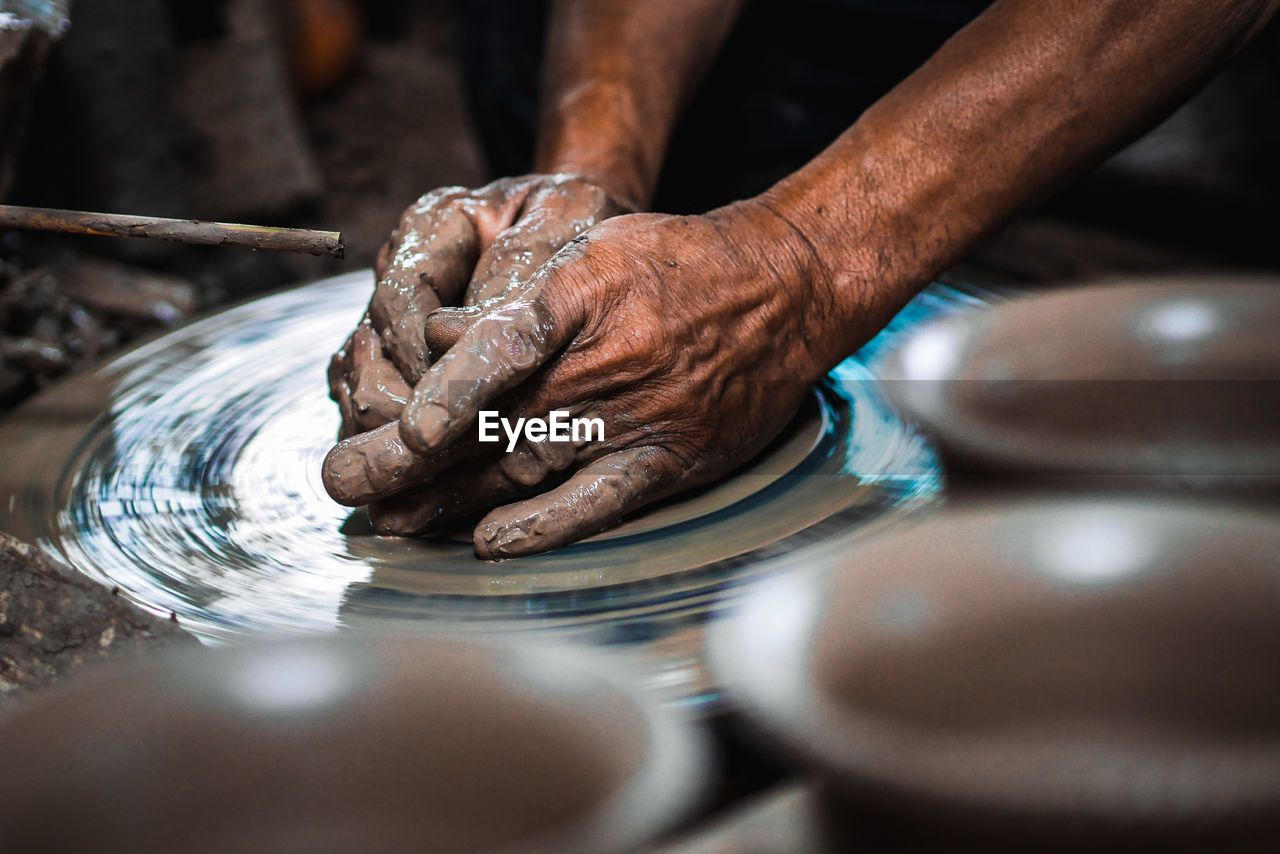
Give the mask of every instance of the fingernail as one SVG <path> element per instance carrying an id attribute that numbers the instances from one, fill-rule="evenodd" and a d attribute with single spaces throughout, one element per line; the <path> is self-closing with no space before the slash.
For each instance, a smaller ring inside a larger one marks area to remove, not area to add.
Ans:
<path id="1" fill-rule="evenodd" d="M 437 404 L 427 403 L 416 407 L 410 407 L 406 412 L 408 423 L 409 435 L 416 439 L 422 451 L 434 451 L 441 442 L 449 423 L 448 411 Z"/>
<path id="2" fill-rule="evenodd" d="M 485 550 L 492 559 L 499 559 L 505 557 L 509 557 L 514 547 L 518 546 L 524 542 L 526 537 L 518 522 L 503 525 L 486 526 L 481 532 L 481 537 Z"/>

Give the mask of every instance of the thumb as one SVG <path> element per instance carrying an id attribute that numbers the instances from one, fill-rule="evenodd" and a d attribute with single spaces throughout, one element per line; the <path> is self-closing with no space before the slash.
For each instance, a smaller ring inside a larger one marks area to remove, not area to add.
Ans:
<path id="1" fill-rule="evenodd" d="M 478 411 L 545 365 L 581 328 L 584 321 L 582 301 L 569 298 L 572 290 L 558 286 L 562 275 L 559 269 L 544 268 L 508 303 L 476 320 L 419 382 L 400 419 L 401 434 L 408 448 L 420 454 L 434 453 L 459 437 L 477 419 Z"/>

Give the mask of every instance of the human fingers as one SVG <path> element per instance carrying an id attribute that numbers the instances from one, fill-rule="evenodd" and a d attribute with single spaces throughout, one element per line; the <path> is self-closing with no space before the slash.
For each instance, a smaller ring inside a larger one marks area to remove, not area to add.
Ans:
<path id="1" fill-rule="evenodd" d="M 489 459 L 455 467 L 433 478 L 425 488 L 407 490 L 370 506 L 370 517 L 379 534 L 410 536 L 435 533 L 460 519 L 533 493 L 545 486 L 559 473 L 575 464 L 587 442 L 534 441 L 525 439 L 520 441 L 513 450 L 495 455 Z"/>
<path id="2" fill-rule="evenodd" d="M 474 531 L 474 544 L 477 556 L 486 559 L 501 559 L 527 555 L 554 549 L 613 526 L 627 514 L 670 493 L 681 478 L 683 466 L 674 455 L 662 448 L 647 446 L 613 452 L 590 463 L 560 485 L 538 496 L 496 509 L 483 518 Z"/>
<path id="3" fill-rule="evenodd" d="M 326 489 L 337 502 L 353 506 L 365 504 L 423 485 L 424 481 L 460 463 L 468 463 L 486 454 L 491 447 L 480 442 L 479 434 L 473 434 L 429 454 L 417 454 L 404 444 L 398 423 L 393 431 L 390 423 L 343 439 L 327 454 L 322 471 Z M 540 484 L 550 473 L 566 469 L 578 461 L 577 454 L 588 444 L 585 439 L 565 442 L 519 440 L 512 450 L 501 455 L 498 465 L 512 482 L 531 487 Z M 501 409 L 523 417 L 550 412 L 553 407 L 547 389 L 533 384 L 501 400 Z M 493 496 L 490 507 L 511 496 L 505 493 Z"/>
<path id="4" fill-rule="evenodd" d="M 437 533 L 455 521 L 527 493 L 527 489 L 511 480 L 495 460 L 479 466 L 463 466 L 444 472 L 423 487 L 411 489 L 370 504 L 367 510 L 374 529 L 378 534 L 396 536 L 419 536 Z"/>
<path id="5" fill-rule="evenodd" d="M 556 273 L 545 268 L 521 292 L 520 297 L 479 318 L 417 384 L 400 420 L 400 434 L 408 447 L 420 454 L 431 455 L 455 440 L 474 422 L 481 407 L 493 402 L 499 395 L 523 381 L 554 356 L 581 328 L 583 317 L 582 301 L 566 298 L 565 289 L 551 286 Z"/>
<path id="6" fill-rule="evenodd" d="M 353 345 L 354 331 L 339 350 L 334 353 L 327 368 L 327 377 L 331 400 L 338 401 L 338 393 L 344 381 L 350 372 L 351 368 L 351 349 Z"/>
<path id="7" fill-rule="evenodd" d="M 601 220 L 623 213 L 626 209 L 602 188 L 578 175 L 549 176 L 537 188 L 530 191 L 512 225 L 497 235 L 479 257 L 464 302 L 468 305 L 476 305 L 500 298 L 527 280 L 567 243 Z"/>
<path id="8" fill-rule="evenodd" d="M 358 432 L 354 407 L 351 398 L 350 375 L 352 363 L 352 351 L 355 334 L 354 331 L 344 344 L 331 358 L 327 371 L 327 376 L 330 398 L 338 405 L 341 419 L 339 434 L 340 440 Z"/>
<path id="9" fill-rule="evenodd" d="M 422 326 L 431 311 L 457 299 L 470 279 L 480 248 L 479 236 L 474 221 L 463 202 L 471 197 L 466 190 L 454 187 L 428 193 L 406 211 L 384 251 L 381 268 L 369 307 L 369 315 L 385 349 L 385 354 L 410 384 L 420 379 L 431 361 Z"/>
<path id="10" fill-rule="evenodd" d="M 384 357 L 380 339 L 368 322 L 361 324 L 353 335 L 349 348 L 351 365 L 347 385 L 356 426 L 359 432 L 371 430 L 398 418 L 412 390 L 392 363 Z"/>
<path id="11" fill-rule="evenodd" d="M 327 492 L 336 502 L 349 506 L 362 506 L 416 486 L 422 486 L 428 478 L 452 466 L 475 458 L 483 453 L 482 447 L 474 441 L 455 444 L 440 453 L 425 457 L 412 453 L 401 440 L 399 423 L 394 421 L 373 430 L 343 439 L 328 452 L 322 467 L 322 481 Z"/>
<path id="12" fill-rule="evenodd" d="M 351 397 L 351 391 L 348 380 L 344 377 L 338 381 L 337 386 L 331 386 L 330 397 L 338 406 L 340 414 L 340 427 L 338 433 L 339 442 L 351 436 L 356 435 L 359 431 L 356 425 L 357 419 Z"/>

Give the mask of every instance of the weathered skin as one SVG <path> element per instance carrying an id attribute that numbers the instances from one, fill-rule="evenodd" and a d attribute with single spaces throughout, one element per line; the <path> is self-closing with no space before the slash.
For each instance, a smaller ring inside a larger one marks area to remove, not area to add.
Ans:
<path id="1" fill-rule="evenodd" d="M 375 263 L 376 287 L 365 318 L 331 363 L 329 374 L 330 393 L 341 410 L 343 438 L 398 418 L 412 383 L 419 381 L 436 353 L 443 352 L 462 329 L 442 324 L 435 335 L 427 335 L 426 320 L 435 309 L 460 302 L 477 310 L 501 301 L 505 293 L 525 280 L 567 242 L 601 220 L 628 210 L 604 189 L 577 175 L 557 174 L 498 180 L 480 189 L 446 188 L 426 194 L 407 210 Z"/>
<path id="2" fill-rule="evenodd" d="M 914 293 L 992 228 L 1155 123 L 1260 29 L 1275 11 L 1277 0 L 1173 0 L 1155 5 L 1116 0 L 1000 0 L 870 110 L 815 160 L 762 195 L 701 216 L 630 215 L 611 218 L 583 233 L 501 300 L 429 313 L 389 300 L 373 325 L 385 343 L 404 312 L 413 316 L 411 341 L 385 349 L 415 387 L 399 419 L 394 447 L 356 467 L 326 464 L 327 483 L 340 468 L 345 489 L 330 492 L 350 504 L 382 498 L 370 512 L 382 533 L 425 533 L 460 515 L 494 507 L 474 532 L 477 555 L 494 559 L 548 550 L 607 527 L 645 503 L 728 473 L 779 433 L 809 385 L 881 327 Z M 647 201 L 676 111 L 738 6 L 726 0 L 634 4 L 563 0 L 553 14 L 539 167 L 576 172 L 621 197 Z M 606 421 L 606 440 L 566 452 L 529 445 L 515 458 L 465 456 L 478 412 L 495 407 L 506 416 L 546 415 L 553 407 L 595 412 Z M 452 347 L 424 373 L 395 353 L 428 348 Z M 430 253 L 421 259 L 425 279 L 440 279 Z"/>
<path id="3" fill-rule="evenodd" d="M 397 442 L 370 463 L 342 468 L 348 492 L 362 501 L 412 491 L 376 506 L 372 514 L 378 530 L 426 534 L 463 515 L 490 508 L 553 482 L 564 472 L 577 472 L 544 495 L 490 512 L 476 531 L 476 549 L 482 557 L 507 557 L 551 548 L 615 524 L 625 513 L 675 491 L 716 478 L 754 455 L 785 426 L 809 387 L 854 336 L 867 336 L 886 318 L 870 313 L 842 326 L 849 339 L 837 338 L 834 281 L 812 252 L 778 254 L 762 251 L 788 240 L 791 227 L 763 205 L 744 202 L 706 216 L 631 215 L 602 224 L 565 248 L 506 303 L 475 322 L 419 383 L 395 433 Z M 512 418 L 562 409 L 590 413 L 605 420 L 605 441 L 579 444 L 531 443 L 445 473 L 424 487 L 424 470 L 444 470 L 443 458 L 474 438 L 476 411 L 489 400 Z M 834 328 L 815 337 L 813 317 L 828 317 Z"/>

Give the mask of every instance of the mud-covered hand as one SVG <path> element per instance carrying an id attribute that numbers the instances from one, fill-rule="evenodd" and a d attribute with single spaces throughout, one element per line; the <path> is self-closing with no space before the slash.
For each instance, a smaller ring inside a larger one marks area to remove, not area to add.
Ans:
<path id="1" fill-rule="evenodd" d="M 557 174 L 501 179 L 479 189 L 443 188 L 424 195 L 404 212 L 398 226 L 380 252 L 375 265 L 376 287 L 365 317 L 331 363 L 329 373 L 330 395 L 340 407 L 344 437 L 377 427 L 398 417 L 413 384 L 420 380 L 438 350 L 446 345 L 426 338 L 426 316 L 443 305 L 467 305 L 477 308 L 500 301 L 504 293 L 523 281 L 570 240 L 599 221 L 631 209 L 591 181 L 575 175 Z"/>
<path id="2" fill-rule="evenodd" d="M 325 482 L 336 499 L 353 506 L 377 500 L 370 512 L 381 533 L 432 533 L 460 516 L 491 509 L 473 533 L 477 555 L 486 558 L 514 557 L 551 549 L 614 525 L 626 514 L 656 499 L 719 478 L 752 457 L 783 429 L 811 384 L 850 350 L 861 331 L 849 325 L 823 264 L 789 224 L 761 205 L 745 201 L 704 216 L 631 215 L 609 220 L 574 240 L 499 307 L 475 320 L 419 382 L 397 424 L 344 441 L 326 459 Z M 512 452 L 477 444 L 477 416 L 481 409 L 498 409 L 505 418 L 546 417 L 553 409 L 604 420 L 604 441 L 565 443 L 522 440 Z M 467 312 L 443 308 L 427 324 L 455 325 Z M 536 496 L 500 507 L 513 497 Z"/>

